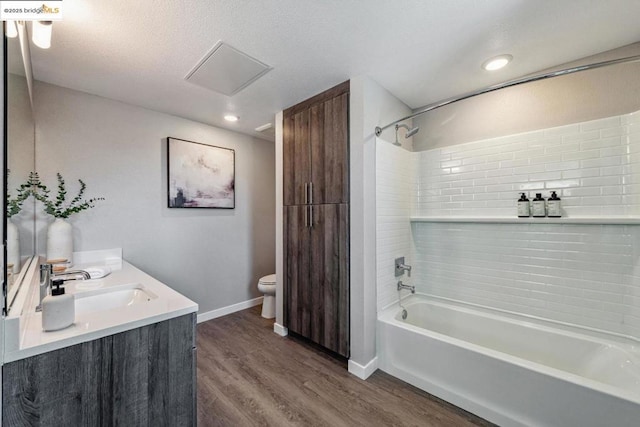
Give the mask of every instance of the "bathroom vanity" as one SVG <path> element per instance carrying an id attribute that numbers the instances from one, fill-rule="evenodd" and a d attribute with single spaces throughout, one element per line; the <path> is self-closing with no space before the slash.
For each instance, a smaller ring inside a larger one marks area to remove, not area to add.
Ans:
<path id="1" fill-rule="evenodd" d="M 67 283 L 67 292 L 74 293 L 76 306 L 75 323 L 69 328 L 52 332 L 42 332 L 41 313 L 34 311 L 39 299 L 37 261 L 32 263 L 26 277 L 30 283 L 17 298 L 6 320 L 5 361 L 3 368 L 2 426 L 50 425 L 89 426 L 96 425 L 183 426 L 196 425 L 196 358 L 195 331 L 197 304 L 124 261 L 105 278 Z"/>

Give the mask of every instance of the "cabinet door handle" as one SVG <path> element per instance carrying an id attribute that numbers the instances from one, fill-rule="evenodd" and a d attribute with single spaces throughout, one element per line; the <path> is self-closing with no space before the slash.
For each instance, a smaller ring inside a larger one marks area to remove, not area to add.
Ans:
<path id="1" fill-rule="evenodd" d="M 309 202 L 309 183 L 306 183 L 305 181 L 304 188 L 304 203 L 306 206 Z M 306 223 L 305 224 L 306 226 Z"/>
<path id="2" fill-rule="evenodd" d="M 313 182 L 310 182 L 309 185 L 309 189 L 310 197 L 309 195 L 310 204 L 313 204 Z"/>
<path id="3" fill-rule="evenodd" d="M 304 215 L 304 222 L 305 228 L 308 228 L 309 226 L 309 219 L 308 210 L 308 206 L 309 205 L 305 206 Z"/>
<path id="4" fill-rule="evenodd" d="M 313 214 L 313 205 L 309 205 L 310 215 L 309 227 L 312 228 L 313 228 L 314 223 Z"/>

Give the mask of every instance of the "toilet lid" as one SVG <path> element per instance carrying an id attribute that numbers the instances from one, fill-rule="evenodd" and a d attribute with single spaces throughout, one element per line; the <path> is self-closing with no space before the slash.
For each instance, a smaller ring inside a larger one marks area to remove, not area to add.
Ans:
<path id="1" fill-rule="evenodd" d="M 276 276 L 275 274 L 271 274 L 263 277 L 259 279 L 259 283 L 264 284 L 275 284 L 276 282 Z"/>

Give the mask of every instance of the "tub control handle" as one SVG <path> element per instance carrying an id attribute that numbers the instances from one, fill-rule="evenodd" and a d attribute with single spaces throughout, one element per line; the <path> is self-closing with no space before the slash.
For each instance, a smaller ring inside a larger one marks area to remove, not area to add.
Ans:
<path id="1" fill-rule="evenodd" d="M 409 265 L 405 264 L 405 257 L 400 257 L 395 259 L 395 277 L 398 277 L 403 275 L 406 270 L 408 274 L 408 277 L 411 277 L 411 273 L 412 267 Z"/>

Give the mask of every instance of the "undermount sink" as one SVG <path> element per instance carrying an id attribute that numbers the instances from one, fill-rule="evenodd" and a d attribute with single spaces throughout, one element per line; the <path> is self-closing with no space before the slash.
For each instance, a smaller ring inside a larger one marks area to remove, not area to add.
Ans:
<path id="1" fill-rule="evenodd" d="M 135 284 L 103 289 L 75 294 L 75 314 L 90 313 L 109 310 L 146 303 L 157 298 L 153 293 L 147 290 L 141 284 Z"/>

